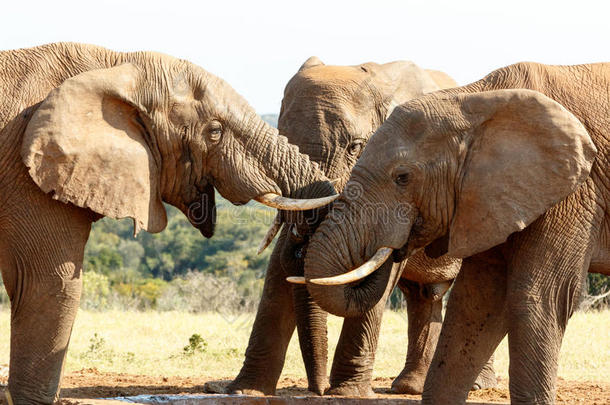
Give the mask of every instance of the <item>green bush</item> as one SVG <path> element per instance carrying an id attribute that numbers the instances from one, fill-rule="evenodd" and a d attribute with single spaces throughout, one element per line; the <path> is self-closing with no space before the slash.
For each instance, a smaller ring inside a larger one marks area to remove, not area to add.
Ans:
<path id="1" fill-rule="evenodd" d="M 183 354 L 187 356 L 191 356 L 198 353 L 204 353 L 207 349 L 208 343 L 198 334 L 193 334 L 189 339 L 189 344 L 183 348 Z"/>

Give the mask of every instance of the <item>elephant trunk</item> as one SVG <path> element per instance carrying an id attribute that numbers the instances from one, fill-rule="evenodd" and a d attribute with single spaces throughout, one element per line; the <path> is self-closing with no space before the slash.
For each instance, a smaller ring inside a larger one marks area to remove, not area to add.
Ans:
<path id="1" fill-rule="evenodd" d="M 377 223 L 377 219 L 364 215 L 366 205 L 353 201 L 346 204 L 343 196 L 313 236 L 308 247 L 305 259 L 305 277 L 310 294 L 323 309 L 337 316 L 348 317 L 359 316 L 373 308 L 386 294 L 387 288 L 392 289 L 401 267 L 393 264 L 391 259 L 386 260 L 379 268 L 360 280 L 346 284 L 334 285 L 330 284 L 324 285 L 313 283 L 313 279 L 326 278 L 341 275 L 361 265 L 374 255 L 380 245 L 377 241 L 372 239 L 373 230 L 382 225 Z"/>
<path id="2" fill-rule="evenodd" d="M 310 199 L 329 196 L 336 194 L 333 186 L 315 162 L 311 161 L 309 157 L 299 151 L 298 147 L 289 143 L 286 137 L 278 133 L 276 129 L 272 128 L 265 123 L 266 135 L 272 139 L 268 147 L 262 151 L 262 162 L 266 162 L 264 169 L 267 176 L 271 178 L 281 190 L 282 196 L 298 199 Z"/>
<path id="3" fill-rule="evenodd" d="M 321 309 L 308 293 L 307 289 L 303 286 L 294 286 L 293 293 L 298 336 L 308 381 L 308 390 L 322 396 L 325 390 L 328 386 L 327 373 L 328 350 L 327 327 L 327 313 Z"/>
<path id="4" fill-rule="evenodd" d="M 315 162 L 311 161 L 307 155 L 300 153 L 298 147 L 289 143 L 286 137 L 279 135 L 277 130 L 263 121 L 251 110 L 242 121 L 242 127 L 237 132 L 241 133 L 238 143 L 228 146 L 233 149 L 225 151 L 228 158 L 221 170 L 237 173 L 223 185 L 224 172 L 214 176 L 219 181 L 215 185 L 225 198 L 237 203 L 246 202 L 253 199 L 271 207 L 285 210 L 296 211 L 312 209 L 327 205 L 336 197 L 322 198 L 337 195 L 333 186 Z M 321 198 L 314 202 L 305 200 Z"/>

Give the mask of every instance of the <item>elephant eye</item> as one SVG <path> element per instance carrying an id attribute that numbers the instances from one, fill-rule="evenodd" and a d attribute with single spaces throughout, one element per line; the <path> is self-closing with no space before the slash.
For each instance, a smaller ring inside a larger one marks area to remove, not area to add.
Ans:
<path id="1" fill-rule="evenodd" d="M 401 186 L 405 186 L 408 184 L 409 178 L 409 174 L 407 173 L 400 173 L 396 175 L 394 180 L 397 185 Z"/>
<path id="2" fill-rule="evenodd" d="M 208 127 L 208 134 L 207 134 L 210 141 L 214 142 L 218 142 L 222 136 L 222 126 L 219 122 L 215 121 L 213 121 Z"/>
<path id="3" fill-rule="evenodd" d="M 362 149 L 363 143 L 362 141 L 356 141 L 349 145 L 348 150 L 348 154 L 351 156 L 358 156 L 360 153 Z"/>

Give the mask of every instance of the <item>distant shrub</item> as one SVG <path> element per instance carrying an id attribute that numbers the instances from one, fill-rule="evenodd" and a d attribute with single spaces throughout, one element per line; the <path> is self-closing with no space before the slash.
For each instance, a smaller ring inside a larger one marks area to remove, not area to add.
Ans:
<path id="1" fill-rule="evenodd" d="M 601 310 L 610 307 L 610 277 L 599 274 L 590 273 L 592 274 L 588 274 L 587 283 L 587 293 L 583 298 L 580 305 L 580 310 L 588 311 L 593 310 Z"/>
<path id="2" fill-rule="evenodd" d="M 189 272 L 183 277 L 174 279 L 163 291 L 157 302 L 157 310 L 180 310 L 192 312 L 217 312 L 229 314 L 254 311 L 258 303 L 259 295 L 246 297 L 239 291 L 237 282 L 231 279 L 198 272 Z"/>
<path id="3" fill-rule="evenodd" d="M 183 277 L 178 277 L 169 282 L 156 278 L 148 278 L 138 279 L 132 282 L 112 282 L 108 276 L 94 271 L 85 271 L 83 275 L 83 291 L 81 299 L 81 308 L 88 310 L 100 311 L 109 309 L 128 310 L 156 310 L 165 311 L 178 310 L 196 313 L 205 312 L 217 312 L 225 314 L 231 314 L 255 311 L 262 291 L 263 280 L 257 278 L 254 273 L 241 272 L 237 279 L 205 273 L 190 271 Z"/>
<path id="4" fill-rule="evenodd" d="M 83 273 L 83 285 L 81 301 L 81 308 L 89 310 L 102 310 L 109 309 L 111 304 L 110 300 L 111 296 L 110 282 L 107 276 L 93 271 L 88 271 Z"/>
<path id="5" fill-rule="evenodd" d="M 197 353 L 204 353 L 207 349 L 208 343 L 198 334 L 193 334 L 189 339 L 189 344 L 183 348 L 183 354 L 187 356 L 191 356 Z"/>
<path id="6" fill-rule="evenodd" d="M 95 360 L 96 362 L 101 361 L 109 364 L 113 363 L 115 355 L 114 350 L 107 348 L 105 338 L 101 336 L 96 332 L 89 340 L 88 350 L 80 354 L 80 358 L 86 360 Z"/>
<path id="7" fill-rule="evenodd" d="M 7 293 L 6 292 L 5 288 L 1 287 L 0 288 L 0 308 L 10 308 L 10 300 Z M 0 278 L 1 280 L 1 276 Z"/>

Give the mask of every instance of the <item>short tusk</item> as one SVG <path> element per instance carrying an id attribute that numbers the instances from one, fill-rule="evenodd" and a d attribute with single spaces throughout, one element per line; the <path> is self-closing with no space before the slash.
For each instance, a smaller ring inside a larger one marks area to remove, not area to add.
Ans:
<path id="1" fill-rule="evenodd" d="M 291 276 L 286 278 L 286 281 L 293 284 L 306 284 L 306 280 L 305 277 Z"/>
<path id="2" fill-rule="evenodd" d="M 255 200 L 263 204 L 273 208 L 290 211 L 300 211 L 309 210 L 325 206 L 329 204 L 338 198 L 339 194 L 326 197 L 311 199 L 294 199 L 280 196 L 274 193 L 268 193 L 261 196 L 256 197 Z"/>
<path id="3" fill-rule="evenodd" d="M 264 238 L 259 245 L 258 249 L 257 254 L 261 254 L 271 243 L 277 234 L 280 230 L 283 224 L 281 220 L 281 213 L 278 212 L 273 221 L 266 234 Z"/>
<path id="4" fill-rule="evenodd" d="M 371 274 L 383 264 L 392 253 L 393 249 L 388 247 L 383 247 L 378 249 L 376 253 L 365 263 L 357 268 L 349 272 L 336 276 L 308 280 L 312 283 L 322 285 L 341 285 L 346 284 L 360 280 Z"/>

